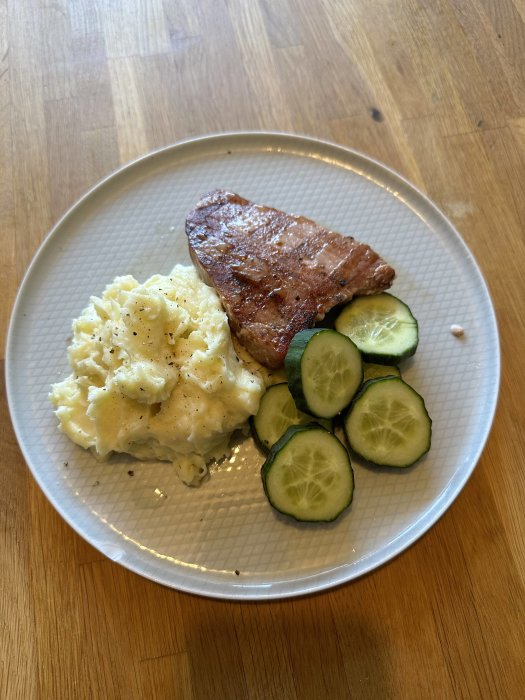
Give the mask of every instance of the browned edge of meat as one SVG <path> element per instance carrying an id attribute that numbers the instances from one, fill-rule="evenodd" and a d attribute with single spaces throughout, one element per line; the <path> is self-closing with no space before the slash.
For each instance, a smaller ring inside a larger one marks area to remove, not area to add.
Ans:
<path id="1" fill-rule="evenodd" d="M 280 210 L 254 203 L 226 190 L 216 190 L 204 196 L 187 216 L 186 229 L 191 257 L 204 280 L 215 288 L 224 306 L 233 332 L 254 358 L 269 368 L 281 367 L 291 339 L 298 331 L 315 325 L 331 308 L 348 301 L 354 296 L 378 293 L 391 287 L 396 272 L 371 247 L 351 237 L 334 232 L 305 217 L 288 214 Z"/>

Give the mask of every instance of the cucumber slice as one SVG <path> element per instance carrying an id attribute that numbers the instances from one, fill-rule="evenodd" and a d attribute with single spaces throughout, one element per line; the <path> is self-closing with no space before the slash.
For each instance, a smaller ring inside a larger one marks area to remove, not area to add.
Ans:
<path id="1" fill-rule="evenodd" d="M 266 460 L 261 469 L 261 476 L 265 492 L 270 503 L 276 510 L 299 521 L 312 522 L 328 522 L 336 519 L 351 503 L 354 489 L 354 478 L 350 458 L 346 449 L 334 435 L 318 425 L 291 426 L 283 436 L 271 449 Z"/>
<path id="2" fill-rule="evenodd" d="M 419 338 L 417 322 L 408 306 L 396 297 L 387 293 L 381 293 L 376 295 L 356 297 L 344 307 L 335 322 L 335 329 L 352 339 L 361 352 L 365 361 L 374 363 L 389 364 L 394 364 L 414 354 L 417 348 Z"/>
<path id="3" fill-rule="evenodd" d="M 352 450 L 366 460 L 379 466 L 400 467 L 409 467 L 426 454 L 431 446 L 431 421 L 422 397 L 402 379 L 397 377 L 385 377 L 368 381 L 358 393 L 351 405 L 344 419 L 344 427 L 348 442 Z"/>
<path id="4" fill-rule="evenodd" d="M 347 337 L 332 329 L 315 328 L 301 331 L 294 336 L 290 344 L 285 360 L 285 365 L 290 391 L 299 409 L 306 413 L 323 418 L 332 418 L 347 406 L 361 383 L 363 374 L 361 356 L 355 344 Z"/>
<path id="5" fill-rule="evenodd" d="M 258 412 L 251 421 L 253 435 L 257 442 L 263 449 L 268 450 L 286 431 L 291 426 L 319 422 L 328 430 L 332 430 L 332 420 L 318 419 L 301 411 L 297 407 L 286 383 L 279 383 L 269 387 L 261 399 Z"/>
<path id="6" fill-rule="evenodd" d="M 363 383 L 371 379 L 389 376 L 401 376 L 401 372 L 397 366 L 363 362 Z"/>

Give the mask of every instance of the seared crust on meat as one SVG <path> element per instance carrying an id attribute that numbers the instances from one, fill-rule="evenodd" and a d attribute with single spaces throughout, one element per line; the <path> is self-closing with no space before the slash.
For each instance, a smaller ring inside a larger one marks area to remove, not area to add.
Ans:
<path id="1" fill-rule="evenodd" d="M 299 330 L 311 327 L 336 305 L 349 301 L 353 296 L 380 292 L 390 287 L 396 272 L 367 245 L 324 228 L 308 218 L 288 214 L 276 209 L 256 204 L 228 191 L 216 190 L 204 196 L 187 216 L 186 227 L 191 257 L 206 282 L 214 286 L 222 301 L 233 332 L 252 355 L 263 364 L 271 368 L 282 366 L 291 339 Z"/>

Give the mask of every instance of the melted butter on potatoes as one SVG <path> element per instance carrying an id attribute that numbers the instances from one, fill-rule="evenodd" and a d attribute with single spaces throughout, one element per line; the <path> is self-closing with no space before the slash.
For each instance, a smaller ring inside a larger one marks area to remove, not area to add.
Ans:
<path id="1" fill-rule="evenodd" d="M 52 385 L 50 395 L 61 430 L 76 443 L 102 457 L 118 452 L 126 452 L 140 459 L 172 460 L 185 484 L 197 484 L 206 472 L 206 462 L 227 456 L 229 439 L 234 430 L 244 426 L 249 416 L 256 413 L 265 385 L 272 382 L 272 376 L 250 357 L 246 362 L 239 359 L 233 346 L 226 315 L 214 290 L 201 281 L 193 267 L 177 265 L 169 276 L 156 275 L 141 284 L 131 276 L 118 277 L 105 290 L 101 298 L 92 297 L 89 305 L 73 323 L 73 340 L 67 352 L 72 374 L 62 382 Z"/>

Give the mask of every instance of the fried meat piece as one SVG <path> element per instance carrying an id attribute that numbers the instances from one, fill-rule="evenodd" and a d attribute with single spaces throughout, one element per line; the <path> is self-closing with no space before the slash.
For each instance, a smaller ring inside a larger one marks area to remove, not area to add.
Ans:
<path id="1" fill-rule="evenodd" d="M 191 257 L 206 282 L 215 288 L 227 313 L 232 331 L 253 357 L 270 369 L 282 366 L 291 339 L 298 331 L 316 325 L 332 307 L 348 301 L 354 296 L 381 292 L 390 287 L 396 272 L 368 246 L 350 237 L 333 232 L 305 217 L 292 215 L 273 208 L 256 204 L 228 191 L 216 190 L 204 196 L 187 216 L 186 229 Z"/>

